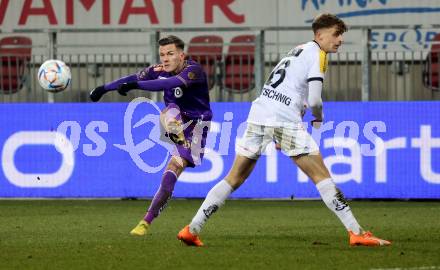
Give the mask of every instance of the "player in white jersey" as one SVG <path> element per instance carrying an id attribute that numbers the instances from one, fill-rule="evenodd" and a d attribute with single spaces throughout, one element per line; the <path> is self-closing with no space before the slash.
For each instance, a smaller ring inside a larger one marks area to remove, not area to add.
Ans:
<path id="1" fill-rule="evenodd" d="M 345 23 L 337 17 L 331 14 L 322 14 L 315 18 L 312 27 L 314 34 L 314 40 L 303 45 L 295 48 L 285 57 L 279 63 L 273 70 L 265 84 L 260 96 L 253 102 L 248 118 L 247 128 L 243 138 L 237 142 L 236 149 L 237 154 L 232 167 L 225 179 L 216 184 L 210 191 L 190 224 L 184 227 L 176 237 L 188 245 L 203 246 L 198 236 L 203 226 L 211 215 L 221 207 L 229 195 L 240 186 L 249 176 L 262 152 L 271 141 L 276 141 L 283 152 L 290 157 L 293 161 L 315 184 L 324 202 L 331 211 L 335 213 L 348 231 L 350 245 L 380 246 L 390 245 L 390 242 L 373 236 L 371 232 L 364 231 L 358 223 L 342 193 L 335 185 L 324 163 L 318 147 L 312 138 L 303 127 L 302 120 L 305 104 L 310 108 L 314 117 L 312 124 L 315 128 L 319 127 L 323 120 L 321 92 L 323 85 L 324 76 L 327 66 L 327 53 L 336 53 L 343 40 L 341 35 L 348 30 Z"/>
<path id="2" fill-rule="evenodd" d="M 302 126 L 302 113 L 304 109 L 304 105 L 307 101 L 309 90 L 309 83 L 316 81 L 321 82 L 316 85 L 322 84 L 326 67 L 326 53 L 320 49 L 319 45 L 316 41 L 312 41 L 294 48 L 290 51 L 287 56 L 283 58 L 273 70 L 265 84 L 261 94 L 253 103 L 247 121 L 249 123 L 273 127 L 280 126 L 284 126 L 297 127 Z M 318 99 L 321 97 L 317 95 L 311 98 Z"/>

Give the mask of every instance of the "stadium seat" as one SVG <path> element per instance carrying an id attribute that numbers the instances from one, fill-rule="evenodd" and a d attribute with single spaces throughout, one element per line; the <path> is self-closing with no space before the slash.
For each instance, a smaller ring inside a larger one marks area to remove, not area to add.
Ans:
<path id="1" fill-rule="evenodd" d="M 193 37 L 190 41 L 188 45 L 188 51 L 187 53 L 189 57 L 197 62 L 202 65 L 208 77 L 208 84 L 210 90 L 215 85 L 216 77 L 216 68 L 222 59 L 223 41 L 222 37 L 214 35 L 205 35 Z"/>
<path id="2" fill-rule="evenodd" d="M 431 45 L 431 49 L 427 56 L 424 66 L 423 73 L 423 80 L 424 86 L 431 89 L 436 91 L 440 90 L 439 84 L 440 70 L 440 34 L 437 34 L 432 41 L 437 42 Z"/>
<path id="3" fill-rule="evenodd" d="M 0 39 L 0 57 L 1 65 L 0 88 L 4 93 L 9 94 L 16 93 L 20 89 L 21 89 L 26 79 L 26 69 L 31 57 L 31 51 L 32 41 L 30 38 L 22 36 L 11 36 Z"/>
<path id="4" fill-rule="evenodd" d="M 240 35 L 232 38 L 225 60 L 224 77 L 224 82 L 223 84 L 226 90 L 234 92 L 244 93 L 250 90 L 254 87 L 254 63 L 255 41 L 255 35 Z"/>

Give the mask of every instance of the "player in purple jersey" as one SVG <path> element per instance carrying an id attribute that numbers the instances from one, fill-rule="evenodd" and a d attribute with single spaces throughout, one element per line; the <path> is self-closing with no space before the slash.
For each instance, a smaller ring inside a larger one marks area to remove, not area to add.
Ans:
<path id="1" fill-rule="evenodd" d="M 120 94 L 125 96 L 131 89 L 138 89 L 150 91 L 163 91 L 166 108 L 161 112 L 160 121 L 166 133 L 165 133 L 175 145 L 172 155 L 163 174 L 161 184 L 152 201 L 144 217 L 129 234 L 141 236 L 146 234 L 150 225 L 165 207 L 172 194 L 177 179 L 186 167 L 194 167 L 200 164 L 203 157 L 210 120 L 212 119 L 212 112 L 210 108 L 208 86 L 206 75 L 202 68 L 198 63 L 191 60 L 185 60 L 184 43 L 180 38 L 171 35 L 158 40 L 161 63 L 146 68 L 137 73 L 119 79 L 96 88 L 90 93 L 91 100 L 97 102 L 107 92 L 116 90 Z"/>

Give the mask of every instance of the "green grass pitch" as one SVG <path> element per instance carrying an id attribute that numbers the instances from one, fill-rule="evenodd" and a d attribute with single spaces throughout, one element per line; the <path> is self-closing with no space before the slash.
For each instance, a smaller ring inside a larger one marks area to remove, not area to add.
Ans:
<path id="1" fill-rule="evenodd" d="M 230 200 L 211 218 L 201 235 L 206 247 L 200 248 L 183 246 L 176 238 L 177 232 L 189 222 L 201 204 L 201 200 L 172 200 L 167 208 L 153 224 L 147 237 L 130 237 L 129 232 L 142 217 L 147 205 L 146 201 L 90 200 L 0 200 L 0 269 L 440 269 L 440 202 L 405 202 L 353 201 L 351 206 L 359 222 L 379 236 L 393 241 L 392 247 L 348 247 L 348 238 L 344 228 L 321 201 L 276 201 Z"/>

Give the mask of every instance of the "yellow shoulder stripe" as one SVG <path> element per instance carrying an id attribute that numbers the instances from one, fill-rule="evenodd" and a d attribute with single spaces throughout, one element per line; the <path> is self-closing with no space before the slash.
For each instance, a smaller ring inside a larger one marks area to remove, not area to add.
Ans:
<path id="1" fill-rule="evenodd" d="M 327 69 L 328 61 L 327 57 L 327 53 L 322 50 L 321 49 L 319 54 L 320 66 L 320 72 L 325 73 Z"/>

